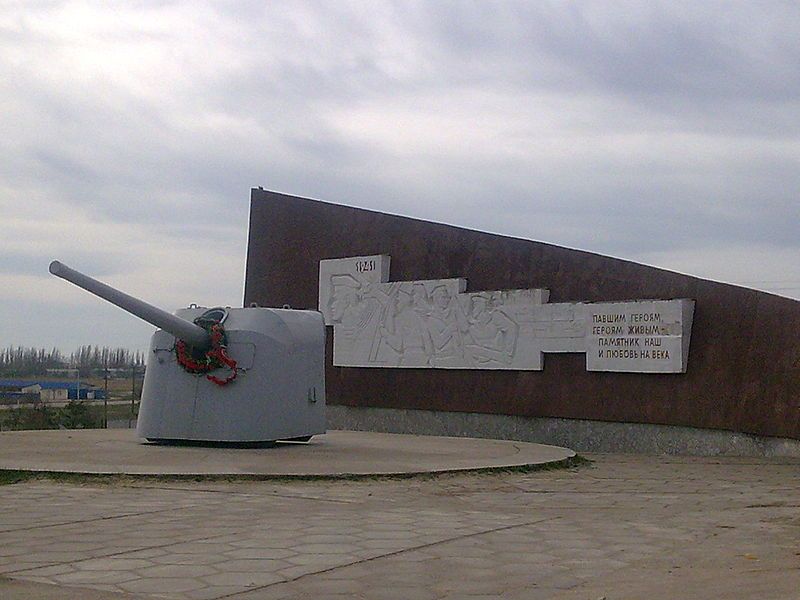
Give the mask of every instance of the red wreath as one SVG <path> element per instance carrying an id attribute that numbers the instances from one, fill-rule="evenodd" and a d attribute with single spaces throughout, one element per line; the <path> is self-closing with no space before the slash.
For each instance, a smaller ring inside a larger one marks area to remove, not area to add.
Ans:
<path id="1" fill-rule="evenodd" d="M 210 327 L 211 346 L 200 359 L 196 357 L 184 340 L 177 340 L 175 346 L 178 363 L 189 373 L 198 374 L 203 374 L 224 366 L 231 369 L 231 374 L 223 379 L 210 374 L 205 375 L 207 379 L 219 386 L 223 386 L 234 380 L 238 375 L 237 362 L 226 354 L 225 334 L 224 329 L 219 322 Z"/>

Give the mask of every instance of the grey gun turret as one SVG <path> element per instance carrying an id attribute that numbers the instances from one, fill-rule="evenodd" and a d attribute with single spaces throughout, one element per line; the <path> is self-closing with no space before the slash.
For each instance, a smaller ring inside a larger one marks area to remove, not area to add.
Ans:
<path id="1" fill-rule="evenodd" d="M 137 425 L 137 435 L 152 441 L 184 440 L 226 442 L 252 442 L 305 439 L 325 431 L 324 359 L 325 333 L 322 315 L 316 311 L 263 308 L 208 308 L 192 306 L 178 311 L 174 315 L 83 274 L 54 260 L 49 267 L 51 273 L 76 285 L 159 328 L 152 336 Z"/>

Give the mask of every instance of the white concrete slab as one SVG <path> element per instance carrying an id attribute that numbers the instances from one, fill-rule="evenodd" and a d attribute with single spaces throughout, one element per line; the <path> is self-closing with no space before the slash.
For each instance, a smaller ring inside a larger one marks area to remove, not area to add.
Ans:
<path id="1" fill-rule="evenodd" d="M 0 433 L 0 469 L 106 474 L 161 475 L 325 476 L 374 475 L 449 472 L 548 464 L 575 457 L 575 452 L 566 448 L 514 441 L 343 431 L 332 431 L 314 438 L 307 444 L 285 443 L 259 448 L 159 445 L 143 443 L 132 430 L 57 430 L 9 432 Z"/>

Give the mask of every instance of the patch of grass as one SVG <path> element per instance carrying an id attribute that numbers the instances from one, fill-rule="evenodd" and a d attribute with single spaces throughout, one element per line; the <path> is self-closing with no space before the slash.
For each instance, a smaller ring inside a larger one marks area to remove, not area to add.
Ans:
<path id="1" fill-rule="evenodd" d="M 109 404 L 107 408 L 109 421 L 116 420 L 122 420 L 134 418 L 138 415 L 139 403 L 134 404 L 133 418 L 131 412 L 131 407 L 129 403 L 124 404 Z M 87 406 L 90 416 L 101 423 L 104 416 L 104 407 L 102 403 L 97 404 L 92 404 Z"/>
<path id="2" fill-rule="evenodd" d="M 30 478 L 30 472 L 26 471 L 8 470 L 0 470 L 0 485 L 6 485 L 13 484 L 29 480 Z"/>
<path id="3" fill-rule="evenodd" d="M 91 404 L 85 401 L 77 402 L 73 400 L 62 407 L 55 407 L 44 404 L 8 408 L 0 411 L 0 430 L 7 430 L 16 431 L 20 430 L 67 429 L 87 429 L 102 428 L 106 408 L 101 404 Z M 108 405 L 108 421 L 134 419 L 138 414 L 138 404 L 134 404 L 132 416 L 130 403 Z"/>
<path id="4" fill-rule="evenodd" d="M 125 419 L 131 417 L 131 408 L 130 404 L 110 404 L 108 407 L 108 415 L 109 419 Z M 98 416 L 103 414 L 104 407 L 101 403 L 100 405 L 92 405 L 90 408 L 95 411 Z M 138 415 L 139 409 L 139 404 L 138 402 L 134 405 L 133 412 L 134 416 Z"/>
<path id="5" fill-rule="evenodd" d="M 410 479 L 437 479 L 447 477 L 504 474 L 521 474 L 566 469 L 575 469 L 589 465 L 593 462 L 579 455 L 564 460 L 538 465 L 523 465 L 511 467 L 490 467 L 468 470 L 454 470 L 429 473 L 369 474 L 299 475 L 226 474 L 222 475 L 209 474 L 161 475 L 101 474 L 49 471 L 6 470 L 0 469 L 0 485 L 14 484 L 34 480 L 39 480 L 82 485 L 93 484 L 120 485 L 133 485 L 137 483 L 214 482 L 262 482 L 285 483 L 301 481 L 386 481 Z"/>
<path id="6" fill-rule="evenodd" d="M 540 465 L 534 465 L 524 466 L 518 471 L 513 467 L 509 468 L 509 472 L 528 472 L 543 471 L 584 467 L 593 464 L 593 461 L 577 454 L 574 456 L 560 461 L 548 463 Z"/>

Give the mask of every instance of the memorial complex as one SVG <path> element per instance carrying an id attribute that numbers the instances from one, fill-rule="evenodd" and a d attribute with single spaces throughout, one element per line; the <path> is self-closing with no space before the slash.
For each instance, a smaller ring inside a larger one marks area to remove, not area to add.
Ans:
<path id="1" fill-rule="evenodd" d="M 800 434 L 800 301 L 573 249 L 281 194 L 260 189 L 252 189 L 245 303 L 321 310 L 327 326 L 326 389 L 331 426 L 401 432 L 498 437 L 564 445 L 580 450 L 606 450 L 705 453 L 795 453 Z"/>
<path id="2" fill-rule="evenodd" d="M 273 193 L 253 189 L 244 308 L 191 306 L 172 315 L 56 262 L 50 272 L 154 324 L 139 428 L 0 432 L 0 497 L 8 507 L 0 529 L 0 596 L 5 600 L 49 599 L 300 600 L 311 598 L 503 598 L 524 600 L 795 598 L 800 587 L 797 553 L 800 441 L 798 398 L 800 305 L 797 301 L 570 249 Z"/>

